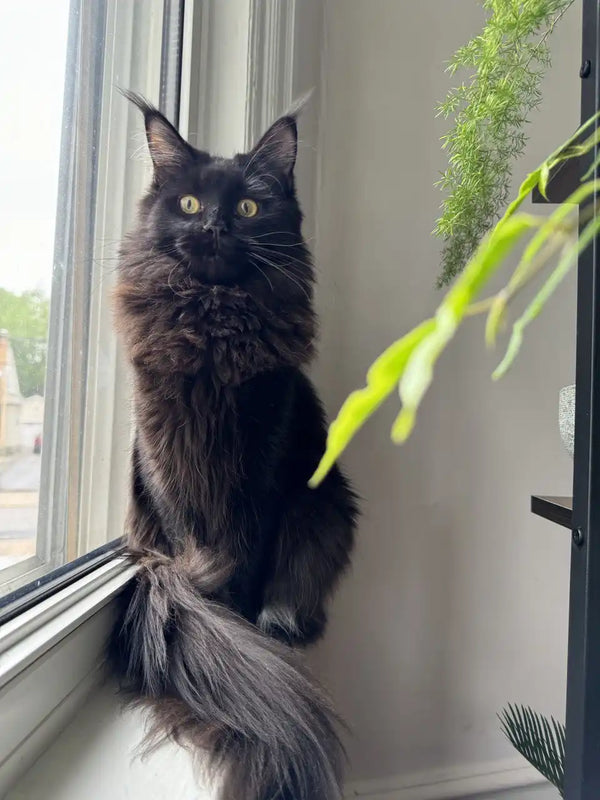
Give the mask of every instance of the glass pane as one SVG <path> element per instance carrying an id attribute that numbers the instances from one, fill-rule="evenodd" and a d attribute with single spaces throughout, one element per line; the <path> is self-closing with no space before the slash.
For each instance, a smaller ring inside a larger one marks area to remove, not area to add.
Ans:
<path id="1" fill-rule="evenodd" d="M 0 569 L 36 555 L 36 534 L 43 434 L 45 372 L 60 150 L 69 2 L 64 0 L 49 3 L 43 0 L 24 3 L 6 3 L 3 8 L 0 30 L 0 93 L 5 108 L 11 109 L 0 129 L 0 221 L 0 509 Z"/>
<path id="2" fill-rule="evenodd" d="M 118 244 L 129 224 L 148 176 L 146 162 L 140 159 L 142 121 L 117 89 L 134 89 L 157 103 L 161 81 L 161 52 L 163 36 L 163 1 L 87 0 L 34 0 L 25 4 L 7 3 L 0 32 L 0 95 L 11 110 L 10 123 L 0 129 L 0 335 L 0 603 L 8 593 L 122 535 L 128 485 L 130 426 L 127 371 L 118 350 L 112 323 L 111 290 L 114 283 Z M 29 42 L 25 59 L 21 42 Z"/>

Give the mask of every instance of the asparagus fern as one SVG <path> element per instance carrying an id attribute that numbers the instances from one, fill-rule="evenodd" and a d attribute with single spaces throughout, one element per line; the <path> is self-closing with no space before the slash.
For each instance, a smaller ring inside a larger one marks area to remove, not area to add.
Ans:
<path id="1" fill-rule="evenodd" d="M 447 69 L 453 77 L 466 70 L 466 79 L 452 90 L 438 108 L 438 114 L 454 121 L 453 127 L 441 138 L 448 155 L 448 166 L 438 184 L 446 193 L 434 233 L 443 240 L 442 269 L 437 285 L 447 285 L 464 267 L 485 234 L 500 217 L 509 196 L 513 162 L 523 153 L 527 139 L 524 126 L 541 100 L 540 82 L 550 62 L 548 39 L 555 26 L 575 0 L 484 0 L 483 6 L 490 14 L 483 31 L 455 53 Z"/>

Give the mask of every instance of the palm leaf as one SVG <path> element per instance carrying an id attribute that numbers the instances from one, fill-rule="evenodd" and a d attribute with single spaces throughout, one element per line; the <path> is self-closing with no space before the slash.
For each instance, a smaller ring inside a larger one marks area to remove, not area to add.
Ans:
<path id="1" fill-rule="evenodd" d="M 514 747 L 551 783 L 557 788 L 563 797 L 565 744 L 565 727 L 553 718 L 548 719 L 528 707 L 509 704 L 499 715 L 503 732 Z"/>

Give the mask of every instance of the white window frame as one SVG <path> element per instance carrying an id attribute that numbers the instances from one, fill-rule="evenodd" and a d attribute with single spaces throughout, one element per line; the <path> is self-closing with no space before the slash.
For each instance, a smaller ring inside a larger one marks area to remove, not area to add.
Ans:
<path id="1" fill-rule="evenodd" d="M 115 88 L 133 86 L 150 97 L 157 97 L 161 86 L 161 61 L 149 55 L 162 52 L 162 16 L 148 13 L 149 4 L 100 0 L 90 3 L 74 0 L 72 10 L 68 49 L 68 70 L 65 93 L 65 134 L 62 145 L 59 195 L 50 318 L 42 464 L 35 555 L 0 570 L 0 603 L 5 604 L 7 595 L 121 535 L 128 489 L 129 449 L 131 433 L 127 369 L 117 344 L 113 326 L 110 293 L 114 283 L 118 240 L 130 224 L 149 173 L 142 160 L 132 161 L 133 152 L 140 146 L 140 117 Z M 154 11 L 161 7 L 161 0 L 153 0 Z"/>
<path id="2" fill-rule="evenodd" d="M 113 620 L 110 601 L 136 571 L 106 539 L 121 539 L 128 486 L 130 423 L 127 369 L 117 347 L 110 307 L 117 242 L 106 243 L 108 232 L 118 231 L 119 238 L 132 221 L 137 201 L 149 179 L 149 166 L 131 160 L 144 139 L 141 117 L 115 89 L 133 87 L 157 101 L 161 86 L 171 78 L 162 62 L 147 60 L 149 49 L 160 52 L 164 32 L 162 22 L 145 14 L 147 4 L 106 0 L 90 3 L 74 0 L 72 7 L 78 15 L 78 31 L 71 27 L 69 65 L 80 80 L 69 86 L 73 136 L 67 138 L 62 154 L 59 219 L 69 219 L 57 244 L 52 301 L 43 472 L 37 539 L 45 544 L 33 558 L 22 561 L 0 576 L 3 603 L 0 609 L 0 797 L 4 795 L 23 772 L 51 742 L 102 675 L 106 638 Z M 101 123 L 92 138 L 89 96 L 91 90 L 103 91 Z M 104 40 L 111 48 L 101 54 L 92 52 L 100 16 Z M 73 560 L 75 540 L 86 555 Z M 149 43 L 145 52 L 134 45 L 140 40 Z M 91 56 L 102 61 L 89 69 Z"/>
<path id="3" fill-rule="evenodd" d="M 78 281 L 69 261 L 76 239 L 85 253 L 86 238 L 89 234 L 89 219 L 84 216 L 91 200 L 89 191 L 82 191 L 89 183 L 90 153 L 95 143 L 89 133 L 89 110 L 83 103 L 76 101 L 87 93 L 94 94 L 94 87 L 89 85 L 94 71 L 82 69 L 83 53 L 93 53 L 95 38 L 102 27 L 104 0 L 97 4 L 71 8 L 69 16 L 69 36 L 67 44 L 67 78 L 65 82 L 63 139 L 61 145 L 58 197 L 45 396 L 44 440 L 36 536 L 36 554 L 0 571 L 0 594 L 6 595 L 27 581 L 34 581 L 59 564 L 65 551 L 68 501 L 68 492 L 75 465 L 71 466 L 68 458 L 70 417 L 76 417 L 77 401 L 74 389 L 78 369 L 70 355 L 77 344 L 74 295 Z M 74 205 L 75 190 L 81 193 L 80 203 Z M 79 27 L 72 24 L 73 14 L 78 14 Z M 77 70 L 69 70 L 70 64 L 77 64 Z M 76 130 L 84 135 L 75 135 Z"/>
<path id="4" fill-rule="evenodd" d="M 105 565 L 0 627 L 0 716 L 2 720 L 2 733 L 0 737 L 0 798 L 4 796 L 24 772 L 51 743 L 102 677 L 103 649 L 114 617 L 109 603 L 135 571 L 123 558 Z"/>

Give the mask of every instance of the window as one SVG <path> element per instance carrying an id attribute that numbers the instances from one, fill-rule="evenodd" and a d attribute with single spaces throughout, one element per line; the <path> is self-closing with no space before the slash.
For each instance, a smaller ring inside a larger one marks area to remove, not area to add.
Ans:
<path id="1" fill-rule="evenodd" d="M 96 0 L 92 3 L 81 0 L 34 0 L 25 4 L 9 3 L 3 10 L 0 44 L 2 94 L 10 123 L 0 129 L 0 265 L 0 594 L 5 604 L 23 587 L 85 556 L 116 546 L 122 530 L 127 494 L 131 426 L 129 412 L 127 372 L 113 334 L 110 295 L 115 276 L 119 240 L 129 224 L 148 175 L 139 117 L 117 90 L 131 88 L 160 103 L 173 119 L 178 110 L 182 4 L 165 0 Z"/>

